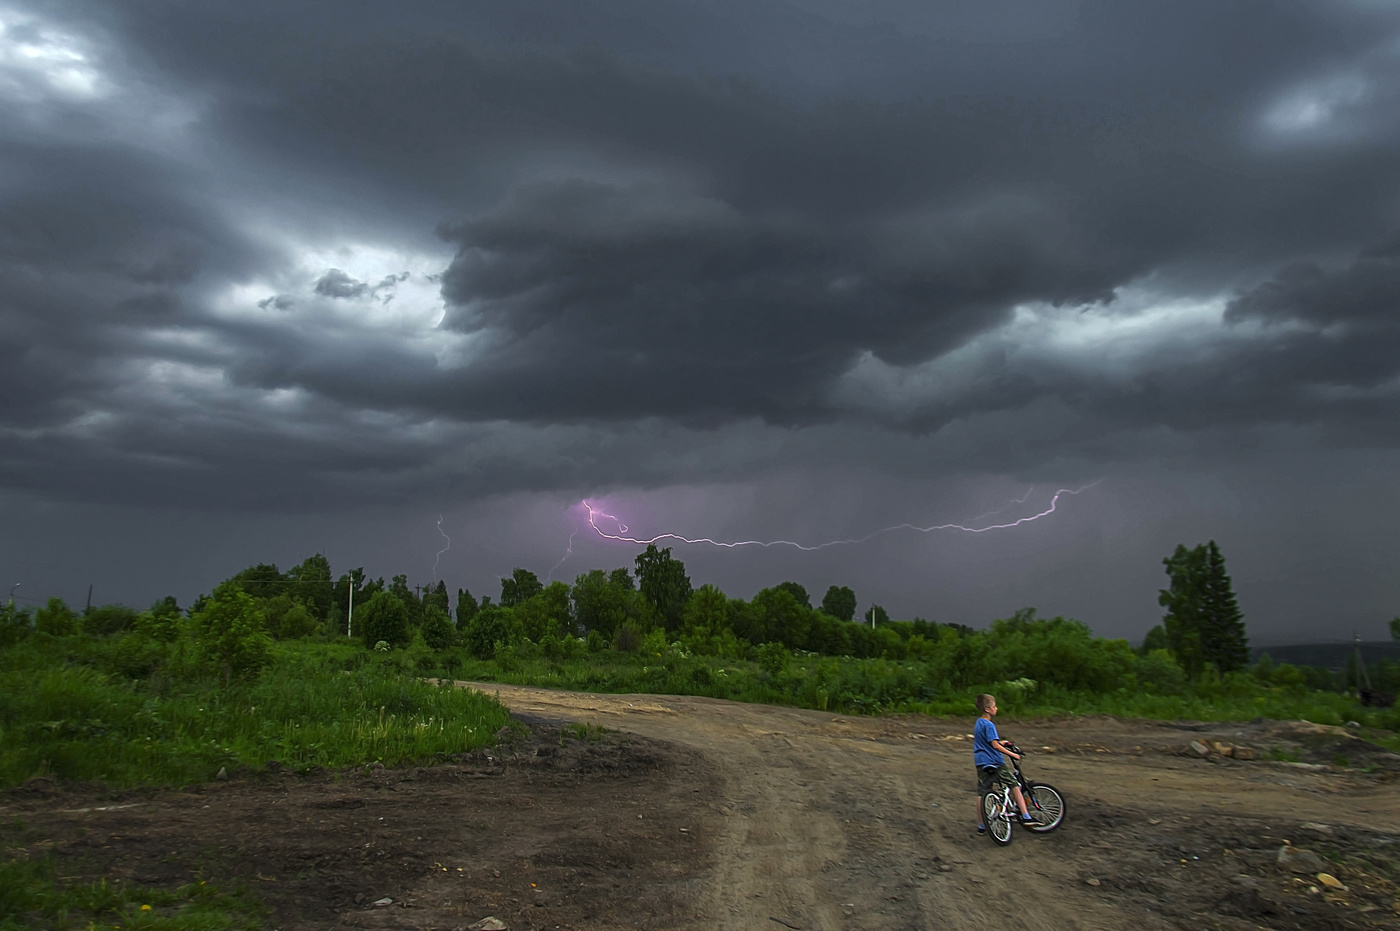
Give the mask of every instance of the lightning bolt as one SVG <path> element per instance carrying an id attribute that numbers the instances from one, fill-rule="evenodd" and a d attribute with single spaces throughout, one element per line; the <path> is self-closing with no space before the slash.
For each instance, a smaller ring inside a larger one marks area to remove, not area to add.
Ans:
<path id="1" fill-rule="evenodd" d="M 984 513 L 972 518 L 970 522 L 975 523 L 1010 509 L 1012 506 L 1026 503 L 1033 491 L 1032 487 L 1021 498 L 1013 498 L 1001 507 Z"/>
<path id="2" fill-rule="evenodd" d="M 572 543 L 578 530 L 576 527 L 570 534 L 566 551 L 563 557 L 554 566 L 547 575 L 546 582 L 552 581 L 552 576 L 572 554 Z M 622 532 L 627 532 L 624 526 Z"/>
<path id="3" fill-rule="evenodd" d="M 436 522 L 437 530 L 446 542 L 444 548 L 437 552 L 433 567 L 433 582 L 438 581 L 437 572 L 441 555 L 445 554 L 450 548 L 451 541 L 449 536 L 442 530 L 442 524 L 443 518 L 441 514 Z"/>
<path id="4" fill-rule="evenodd" d="M 955 531 L 978 534 L 1017 527 L 1046 517 L 1056 512 L 1062 496 L 1075 496 L 1098 484 L 1098 480 L 1076 489 L 1060 489 L 1055 492 L 1046 508 L 1034 514 L 1008 522 L 979 526 L 951 523 L 938 524 L 925 527 L 908 522 L 883 528 L 861 537 L 835 540 L 809 545 L 789 540 L 756 540 L 722 541 L 706 537 L 690 538 L 674 533 L 663 533 L 650 538 L 629 537 L 629 530 L 618 518 L 594 507 L 586 500 L 581 502 L 588 512 L 588 523 L 598 536 L 617 541 L 646 545 L 668 540 L 688 544 L 705 544 L 725 548 L 754 546 L 766 548 L 785 546 L 808 552 L 816 551 L 835 546 L 860 544 L 885 534 L 905 530 L 926 534 L 938 531 Z M 599 519 L 616 524 L 617 532 L 609 532 L 598 526 Z M 1011 503 L 1022 503 L 1029 498 L 1029 491 L 1026 496 Z"/>

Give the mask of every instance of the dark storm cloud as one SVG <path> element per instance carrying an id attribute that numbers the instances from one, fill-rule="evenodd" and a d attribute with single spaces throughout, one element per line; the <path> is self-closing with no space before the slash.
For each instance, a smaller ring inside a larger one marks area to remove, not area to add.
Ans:
<path id="1" fill-rule="evenodd" d="M 1226 314 L 1227 321 L 1262 323 L 1267 331 L 1277 331 L 1271 351 L 1254 353 L 1250 368 L 1265 389 L 1285 395 L 1296 410 L 1311 411 L 1316 418 L 1353 431 L 1350 441 L 1364 445 L 1367 441 L 1391 444 L 1400 439 L 1400 429 L 1395 416 L 1400 405 L 1400 237 L 1394 237 L 1364 251 L 1352 261 L 1328 269 L 1313 261 L 1284 267 L 1277 276 L 1233 300 Z"/>
<path id="2" fill-rule="evenodd" d="M 344 299 L 356 297 L 367 291 L 369 287 L 366 283 L 355 279 L 339 269 L 329 269 L 317 282 L 315 288 L 315 293 L 328 297 Z"/>
<path id="3" fill-rule="evenodd" d="M 843 403 L 913 429 L 935 429 L 973 412 L 1015 411 L 1046 404 L 1075 412 L 1075 421 L 1054 444 L 1036 443 L 1038 451 L 1109 444 L 1120 446 L 1107 460 L 1122 462 L 1155 446 L 1142 432 L 1160 427 L 1195 437 L 1206 449 L 1229 450 L 1244 430 L 1269 426 L 1320 427 L 1330 445 L 1394 447 L 1400 440 L 1400 249 L 1393 237 L 1348 259 L 1323 265 L 1311 261 L 1287 265 L 1274 276 L 1235 295 L 1224 307 L 1221 324 L 1201 333 L 1188 326 L 1158 337 L 1152 354 L 1139 358 L 1111 344 L 1124 361 L 1083 351 L 1036 351 L 1024 344 L 1051 334 L 1045 327 L 985 337 L 972 345 L 968 364 L 914 377 L 912 386 L 889 386 L 896 379 L 887 368 L 847 379 L 840 396 Z M 1074 316 L 1111 314 L 1111 306 L 1075 312 Z"/>
<path id="4" fill-rule="evenodd" d="M 1294 321 L 1318 326 L 1343 325 L 1352 331 L 1366 334 L 1400 329 L 1400 235 L 1365 250 L 1350 264 L 1330 271 L 1311 261 L 1286 266 L 1278 275 L 1234 300 L 1227 314 L 1227 320 L 1259 319 L 1272 324 L 1282 324 Z"/>
<path id="5" fill-rule="evenodd" d="M 712 198 L 663 189 L 568 181 L 522 187 L 495 215 L 444 230 L 463 249 L 444 277 L 443 293 L 453 307 L 443 326 L 494 336 L 493 348 L 464 375 L 470 384 L 497 385 L 496 409 L 513 417 L 617 419 L 645 415 L 724 419 L 759 415 L 773 421 L 826 419 L 825 390 L 863 349 L 896 359 L 924 359 L 1000 319 L 1016 300 L 1046 296 L 1059 300 L 1093 299 L 1101 280 L 1081 257 L 1065 255 L 1043 230 L 1023 223 L 1038 207 L 1013 203 L 970 212 L 849 227 L 779 212 L 744 212 Z"/>
<path id="6" fill-rule="evenodd" d="M 29 428 L 59 424 L 99 405 L 99 396 L 122 378 L 121 371 L 138 353 L 142 330 L 173 324 L 200 311 L 187 305 L 185 297 L 210 255 L 218 258 L 217 276 L 242 273 L 258 252 L 186 201 L 178 180 L 172 183 L 170 167 L 118 148 L 95 152 L 8 141 L 4 147 L 5 164 L 28 180 L 19 190 L 10 193 L 0 214 L 0 293 L 4 306 L 0 327 L 4 364 L 0 366 L 0 424 Z"/>
<path id="7" fill-rule="evenodd" d="M 691 427 L 728 428 L 765 460 L 758 424 L 823 428 L 831 456 L 852 419 L 928 433 L 974 418 L 1016 418 L 1039 403 L 1065 412 L 1075 448 L 1122 456 L 1155 427 L 1204 432 L 1235 424 L 1353 422 L 1356 436 L 1393 415 L 1394 336 L 1381 307 L 1394 297 L 1394 254 L 1366 250 L 1395 232 L 1400 191 L 1393 8 L 1343 3 L 981 4 L 848 6 L 811 2 L 422 4 L 315 6 L 116 3 L 58 5 L 112 92 L 100 102 L 33 101 L 47 78 L 0 102 L 0 179 L 1 424 L 5 483 L 62 494 L 102 469 L 135 496 L 226 481 L 243 502 L 280 474 L 296 493 L 409 485 L 426 471 L 470 477 L 476 489 L 666 478 L 660 458 L 642 462 L 648 439 L 699 448 Z M 1017 307 L 1090 308 L 1112 324 L 1130 320 L 1120 294 L 1146 280 L 1171 298 L 1235 298 L 1218 333 L 1175 358 L 1145 352 L 1115 368 L 1111 339 L 1098 367 L 1062 354 L 1011 351 Z M 421 278 L 341 260 L 338 240 L 422 250 L 436 228 L 454 254 L 440 280 L 445 312 L 437 331 L 417 317 L 382 319 Z M 970 368 L 914 390 L 906 384 L 922 367 L 982 345 Z M 983 446 L 985 468 L 1014 467 L 1027 457 Z M 177 102 L 161 121 L 134 89 Z M 579 426 L 602 432 L 578 465 Z"/>

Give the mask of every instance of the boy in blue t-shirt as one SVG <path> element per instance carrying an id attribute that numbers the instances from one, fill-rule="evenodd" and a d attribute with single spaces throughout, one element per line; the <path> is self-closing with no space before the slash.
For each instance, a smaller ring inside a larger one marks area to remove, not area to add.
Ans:
<path id="1" fill-rule="evenodd" d="M 977 833 L 982 834 L 986 832 L 982 808 L 984 797 L 998 785 L 1011 786 L 1011 794 L 1019 809 L 1021 823 L 1035 825 L 1039 823 L 1029 812 L 1019 785 L 1011 768 L 1002 758 L 1002 754 L 1019 760 L 1020 756 L 1009 749 L 1000 739 L 992 718 L 998 712 L 995 697 L 987 693 L 977 696 L 976 702 L 980 715 L 974 725 L 974 761 L 978 774 L 978 810 Z"/>

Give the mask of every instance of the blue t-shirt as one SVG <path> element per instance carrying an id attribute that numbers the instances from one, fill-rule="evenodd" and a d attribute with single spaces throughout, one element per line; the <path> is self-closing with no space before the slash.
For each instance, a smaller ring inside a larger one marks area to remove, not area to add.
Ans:
<path id="1" fill-rule="evenodd" d="M 1000 739 L 994 723 L 990 719 L 980 716 L 976 721 L 974 727 L 974 762 L 977 768 L 990 767 L 1000 767 L 1003 761 L 1002 756 L 992 745 L 992 741 Z"/>

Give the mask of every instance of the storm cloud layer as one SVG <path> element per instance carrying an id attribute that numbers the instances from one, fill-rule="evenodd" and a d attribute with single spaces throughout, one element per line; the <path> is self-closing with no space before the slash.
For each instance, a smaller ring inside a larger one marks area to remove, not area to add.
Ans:
<path id="1" fill-rule="evenodd" d="M 0 488 L 35 502 L 312 514 L 336 501 L 419 507 L 521 492 L 569 498 L 614 489 L 742 482 L 813 466 L 920 480 L 981 476 L 1073 484 L 1171 458 L 1236 465 L 1249 448 L 1278 463 L 1299 451 L 1341 448 L 1388 458 L 1400 434 L 1400 7 L 1382 2 L 845 2 L 818 0 L 337 4 L 0 1 Z"/>

